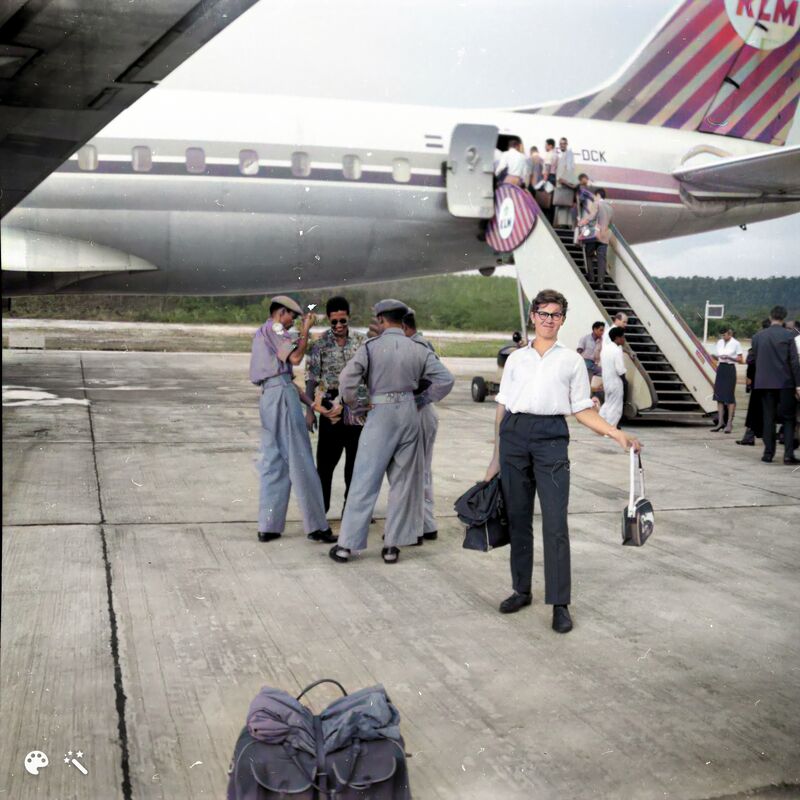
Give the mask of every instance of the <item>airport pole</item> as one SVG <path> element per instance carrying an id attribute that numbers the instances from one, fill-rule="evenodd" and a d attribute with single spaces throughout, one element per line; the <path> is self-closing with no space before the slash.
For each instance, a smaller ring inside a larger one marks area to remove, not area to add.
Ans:
<path id="1" fill-rule="evenodd" d="M 517 269 L 517 281 L 518 297 L 521 326 L 520 332 L 524 338 L 527 343 L 527 322 L 525 310 L 525 300 L 519 275 L 519 271 Z"/>

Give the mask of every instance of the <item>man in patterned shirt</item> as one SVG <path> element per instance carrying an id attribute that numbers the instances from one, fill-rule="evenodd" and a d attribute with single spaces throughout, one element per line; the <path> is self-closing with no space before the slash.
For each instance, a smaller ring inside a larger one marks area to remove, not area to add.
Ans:
<path id="1" fill-rule="evenodd" d="M 332 476 L 344 450 L 345 454 L 345 503 L 349 489 L 361 431 L 365 422 L 368 403 L 367 385 L 360 387 L 358 409 L 345 408 L 342 414 L 342 405 L 332 403 L 339 394 L 339 375 L 347 363 L 366 340 L 366 336 L 349 330 L 350 305 L 345 297 L 336 296 L 329 299 L 326 305 L 326 312 L 331 327 L 311 346 L 306 369 L 306 392 L 312 399 L 317 391 L 321 391 L 319 430 L 317 450 L 317 470 L 321 481 L 326 512 L 330 508 Z M 310 428 L 317 422 L 313 410 L 308 409 L 306 417 Z"/>

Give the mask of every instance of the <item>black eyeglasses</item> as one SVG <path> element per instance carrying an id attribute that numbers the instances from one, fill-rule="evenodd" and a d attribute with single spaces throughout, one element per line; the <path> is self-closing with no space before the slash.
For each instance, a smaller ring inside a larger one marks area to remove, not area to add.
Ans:
<path id="1" fill-rule="evenodd" d="M 348 324 L 349 320 L 330 320 L 330 326 L 333 328 L 339 326 L 345 326 Z"/>
<path id="2" fill-rule="evenodd" d="M 563 312 L 552 312 L 535 311 L 535 315 L 539 317 L 540 319 L 545 320 L 551 319 L 555 321 L 560 321 L 564 316 Z"/>

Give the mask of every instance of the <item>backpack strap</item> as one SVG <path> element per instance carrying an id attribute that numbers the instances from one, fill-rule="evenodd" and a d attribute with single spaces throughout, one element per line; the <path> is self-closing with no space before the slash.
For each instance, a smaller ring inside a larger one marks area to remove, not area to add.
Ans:
<path id="1" fill-rule="evenodd" d="M 295 699 L 299 701 L 304 695 L 317 686 L 324 683 L 334 683 L 341 691 L 344 697 L 348 695 L 348 693 L 343 686 L 343 685 L 334 679 L 327 678 L 323 678 L 313 682 L 305 687 Z"/>

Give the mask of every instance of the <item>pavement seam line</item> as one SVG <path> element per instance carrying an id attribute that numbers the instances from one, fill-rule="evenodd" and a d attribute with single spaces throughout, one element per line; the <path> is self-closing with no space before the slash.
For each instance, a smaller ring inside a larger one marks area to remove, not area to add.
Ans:
<path id="1" fill-rule="evenodd" d="M 114 671 L 114 680 L 115 702 L 120 750 L 122 778 L 121 785 L 123 800 L 132 800 L 133 796 L 130 774 L 130 759 L 125 711 L 126 707 L 126 696 L 123 685 L 121 664 L 119 654 L 119 645 L 118 628 L 113 596 L 113 576 L 108 551 L 107 538 L 105 528 L 105 516 L 102 501 L 96 450 L 96 444 L 91 404 L 89 402 L 87 409 L 92 448 L 93 465 L 96 484 L 100 522 L 100 534 L 102 554 L 105 572 L 110 630 L 110 646 Z M 89 400 L 86 385 L 84 363 L 81 355 L 80 362 L 82 385 L 84 397 Z"/>

